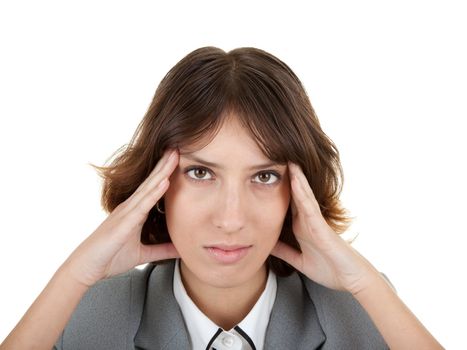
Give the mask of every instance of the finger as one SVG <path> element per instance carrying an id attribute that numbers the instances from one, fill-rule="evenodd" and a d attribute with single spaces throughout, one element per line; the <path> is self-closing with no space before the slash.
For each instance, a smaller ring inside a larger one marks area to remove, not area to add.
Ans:
<path id="1" fill-rule="evenodd" d="M 158 172 L 156 173 L 141 186 L 139 191 L 132 196 L 131 203 L 128 207 L 130 211 L 139 206 L 140 206 L 143 201 L 147 202 L 148 198 L 151 205 L 152 206 L 148 209 L 152 208 L 165 192 L 160 193 L 158 185 L 159 186 L 163 180 L 168 179 L 177 166 L 179 161 L 177 152 L 173 152 L 169 157 L 166 162 Z"/>
<path id="2" fill-rule="evenodd" d="M 150 182 L 165 165 L 168 162 L 174 157 L 178 157 L 178 149 L 174 148 L 166 150 L 163 156 L 157 163 L 155 167 L 147 178 L 145 182 Z"/>
<path id="3" fill-rule="evenodd" d="M 291 179 L 295 176 L 298 180 L 305 194 L 319 207 L 319 205 L 315 197 L 307 178 L 306 177 L 302 170 L 300 166 L 294 163 L 290 162 L 289 163 L 289 172 L 291 172 Z"/>
<path id="4" fill-rule="evenodd" d="M 320 218 L 324 220 L 321 213 L 320 207 L 312 191 L 307 179 L 301 170 L 298 166 L 292 163 L 289 167 L 291 174 L 292 200 L 293 199 L 296 206 L 297 211 L 303 214 L 308 217 L 316 218 Z"/>
<path id="5" fill-rule="evenodd" d="M 301 272 L 302 264 L 302 253 L 298 251 L 282 241 L 278 241 L 275 246 L 271 252 L 271 255 L 275 256 L 283 260 Z"/>
<path id="6" fill-rule="evenodd" d="M 291 209 L 292 217 L 295 217 L 298 213 L 296 205 L 292 196 L 291 201 Z"/>
<path id="7" fill-rule="evenodd" d="M 174 150 L 167 159 L 158 170 L 155 169 L 147 179 L 142 187 L 143 192 L 149 188 L 150 189 L 154 187 L 164 178 L 169 178 L 172 173 L 178 164 L 179 162 L 179 158 L 178 151 Z"/>
<path id="8" fill-rule="evenodd" d="M 296 214 L 302 214 L 307 217 L 316 217 L 315 209 L 312 204 L 311 200 L 304 190 L 299 178 L 293 173 L 291 181 L 292 195 L 292 199 L 296 209 Z"/>
<path id="9" fill-rule="evenodd" d="M 292 170 L 292 180 L 291 184 L 292 192 L 292 200 L 296 205 L 297 211 L 297 215 L 302 215 L 304 219 L 304 225 L 300 225 L 306 231 L 300 232 L 294 232 L 295 236 L 304 239 L 307 237 L 313 237 L 314 239 L 318 239 L 322 242 L 329 242 L 329 238 L 333 242 L 335 242 L 335 238 L 338 237 L 322 215 L 320 207 L 303 172 L 297 167 Z M 305 189 L 305 188 L 309 189 L 308 194 Z M 311 199 L 309 194 L 313 197 Z"/>
<path id="10" fill-rule="evenodd" d="M 293 192 L 292 190 L 292 192 L 291 201 L 290 201 L 292 217 L 296 217 L 296 216 L 298 213 L 297 207 L 294 199 Z M 293 169 L 294 163 L 293 163 L 289 161 L 288 164 L 289 177 L 290 185 L 291 189 L 292 187 L 292 181 L 294 177 L 294 174 Z"/>
<path id="11" fill-rule="evenodd" d="M 148 187 L 141 192 L 141 198 L 137 204 L 137 205 L 141 207 L 148 212 L 157 202 L 161 198 L 168 188 L 168 185 L 162 192 L 160 192 L 162 181 L 166 181 L 168 184 L 170 183 L 169 178 L 170 176 L 178 165 L 179 159 L 178 154 L 174 152 L 169 158 L 167 162 L 163 167 L 159 173 L 145 185 Z"/>
<path id="12" fill-rule="evenodd" d="M 121 211 L 115 211 L 115 216 L 123 219 L 128 227 L 128 230 L 123 230 L 123 232 L 130 232 L 137 225 L 141 225 L 147 218 L 149 212 L 168 189 L 170 183 L 168 178 L 178 164 L 178 156 L 175 151 L 167 160 L 158 173 L 149 181 L 145 181 L 145 186 L 140 186 L 140 190 L 125 201 L 125 205 L 123 206 Z"/>
<path id="13" fill-rule="evenodd" d="M 167 190 L 171 182 L 165 177 L 155 188 L 150 191 L 137 201 L 133 201 L 131 209 L 130 207 L 127 213 L 136 218 L 137 222 L 142 222 L 146 220 L 149 212 L 155 205 L 157 202 L 164 194 Z"/>
<path id="14" fill-rule="evenodd" d="M 175 258 L 179 258 L 180 256 L 173 243 L 161 243 L 163 244 L 146 245 L 142 245 L 141 250 L 141 254 L 139 264 L 143 264 L 151 262 L 156 261 Z"/>
<path id="15" fill-rule="evenodd" d="M 176 149 L 170 149 L 165 151 L 164 155 L 163 155 L 147 178 L 141 183 L 133 194 L 132 197 L 139 197 L 141 193 L 145 191 L 150 183 L 153 183 L 154 179 L 164 167 L 165 166 L 171 161 L 171 157 L 174 157 L 174 153 L 178 153 Z"/>

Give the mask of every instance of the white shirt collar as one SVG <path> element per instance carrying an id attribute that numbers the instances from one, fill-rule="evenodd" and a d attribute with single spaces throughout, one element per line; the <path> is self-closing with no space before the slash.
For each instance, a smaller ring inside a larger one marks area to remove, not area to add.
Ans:
<path id="1" fill-rule="evenodd" d="M 220 327 L 213 322 L 205 315 L 201 312 L 188 295 L 183 285 L 180 274 L 179 267 L 179 259 L 176 259 L 176 263 L 174 271 L 173 285 L 174 295 L 181 309 L 190 337 L 193 350 L 204 350 L 213 336 Z M 274 302 L 276 297 L 277 287 L 276 275 L 270 268 L 265 288 L 255 305 L 248 314 L 238 325 L 252 340 L 257 350 L 263 349 L 264 340 L 267 327 Z M 226 346 L 225 349 L 251 349 L 242 337 L 236 337 L 240 334 L 234 329 L 230 330 L 225 330 L 215 341 L 219 343 L 225 341 Z M 222 344 L 217 344 L 217 349 L 222 348 Z M 242 345 L 238 345 L 241 338 Z"/>

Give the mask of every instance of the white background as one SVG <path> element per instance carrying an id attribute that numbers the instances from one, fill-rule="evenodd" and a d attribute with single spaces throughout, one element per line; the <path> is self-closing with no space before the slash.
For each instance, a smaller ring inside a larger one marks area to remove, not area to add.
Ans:
<path id="1" fill-rule="evenodd" d="M 106 217 L 100 206 L 100 179 L 88 163 L 102 165 L 115 150 L 129 141 L 145 112 L 162 77 L 182 57 L 198 47 L 212 45 L 227 50 L 243 46 L 254 46 L 267 50 L 287 63 L 302 80 L 326 132 L 340 150 L 345 177 L 342 202 L 357 219 L 349 234 L 361 233 L 353 245 L 392 280 L 403 300 L 443 345 L 450 349 L 465 348 L 466 282 L 466 164 L 467 17 L 460 1 L 326 1 L 316 2 L 234 1 L 153 2 L 143 1 L 1 1 L 0 6 L 0 179 L 1 183 L 0 258 L 1 279 L 0 318 L 0 341 L 9 333 L 58 267 L 79 243 Z"/>

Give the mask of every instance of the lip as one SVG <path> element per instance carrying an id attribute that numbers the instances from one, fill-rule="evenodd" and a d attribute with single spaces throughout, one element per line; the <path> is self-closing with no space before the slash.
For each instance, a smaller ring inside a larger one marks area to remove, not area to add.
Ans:
<path id="1" fill-rule="evenodd" d="M 238 262 L 247 255 L 250 250 L 252 246 L 250 245 L 228 245 L 221 244 L 217 245 L 207 246 L 205 248 L 208 253 L 208 255 L 218 262 L 224 264 L 233 264 Z"/>

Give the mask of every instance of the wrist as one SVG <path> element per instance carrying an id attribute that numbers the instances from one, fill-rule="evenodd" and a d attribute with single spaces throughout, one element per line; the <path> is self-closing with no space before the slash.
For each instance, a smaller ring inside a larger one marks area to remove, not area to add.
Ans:
<path id="1" fill-rule="evenodd" d="M 91 282 L 90 280 L 85 278 L 80 274 L 80 270 L 79 266 L 75 264 L 71 259 L 67 259 L 60 267 L 57 271 L 57 275 L 59 275 L 61 279 L 67 279 L 68 283 L 75 286 L 76 288 L 86 290 L 92 286 L 96 282 Z"/>
<path id="2" fill-rule="evenodd" d="M 381 286 L 383 282 L 386 285 L 386 281 L 379 271 L 375 267 L 368 263 L 361 269 L 360 276 L 347 290 L 349 292 L 355 297 L 370 292 L 376 288 Z"/>
<path id="3" fill-rule="evenodd" d="M 390 349 L 444 349 L 401 300 L 396 293 L 394 288 L 384 275 L 375 270 L 376 272 L 369 274 L 369 279 L 363 288 L 353 296 L 366 311 L 383 337 Z"/>
<path id="4" fill-rule="evenodd" d="M 365 298 L 365 296 L 372 295 L 376 293 L 381 293 L 381 291 L 385 290 L 389 291 L 394 292 L 393 288 L 383 276 L 380 272 L 373 268 L 367 272 L 359 285 L 351 291 L 352 295 L 357 299 Z"/>

